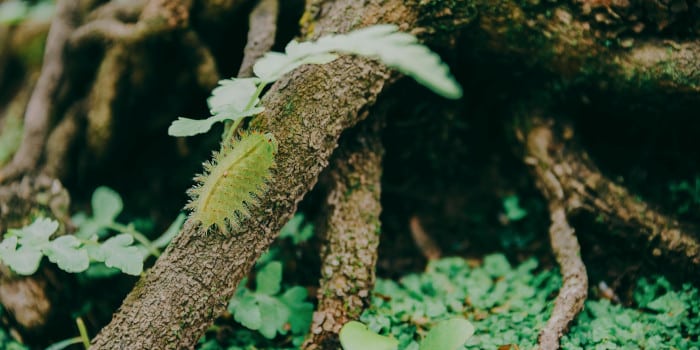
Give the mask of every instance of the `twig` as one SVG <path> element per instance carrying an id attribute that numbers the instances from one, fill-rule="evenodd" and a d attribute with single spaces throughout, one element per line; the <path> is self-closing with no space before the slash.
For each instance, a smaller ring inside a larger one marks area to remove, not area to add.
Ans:
<path id="1" fill-rule="evenodd" d="M 238 77 L 247 77 L 252 76 L 254 63 L 267 52 L 270 51 L 274 43 L 277 28 L 276 24 L 279 8 L 278 0 L 259 0 L 249 17 L 249 28 L 246 46 L 244 49 L 244 57 L 238 73 Z"/>
<path id="2" fill-rule="evenodd" d="M 425 231 L 420 222 L 420 220 L 417 216 L 413 216 L 410 220 L 409 225 L 411 234 L 414 241 L 419 250 L 426 259 L 431 260 L 436 260 L 440 258 L 442 254 L 441 250 L 434 240 Z"/>
<path id="3" fill-rule="evenodd" d="M 526 135 L 526 162 L 532 166 L 538 186 L 548 201 L 551 221 L 549 233 L 551 246 L 557 261 L 560 266 L 563 283 L 555 302 L 555 306 L 547 323 L 540 333 L 539 341 L 540 349 L 547 350 L 555 350 L 560 348 L 560 339 L 564 334 L 569 325 L 582 309 L 587 296 L 588 284 L 586 269 L 581 258 L 580 247 L 574 229 L 568 224 L 565 208 L 566 195 L 561 184 L 552 173 L 551 162 L 549 151 L 551 147 L 551 131 L 543 125 L 531 129 Z"/>

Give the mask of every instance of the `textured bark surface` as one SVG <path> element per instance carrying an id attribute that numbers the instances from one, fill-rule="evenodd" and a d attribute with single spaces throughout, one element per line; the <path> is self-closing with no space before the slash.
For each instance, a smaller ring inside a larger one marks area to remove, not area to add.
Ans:
<path id="1" fill-rule="evenodd" d="M 467 43 L 470 56 L 484 53 L 507 62 L 504 66 L 552 77 L 557 90 L 582 86 L 624 93 L 665 93 L 697 99 L 700 82 L 700 44 L 694 38 L 700 31 L 694 6 L 682 2 L 636 1 L 605 2 L 582 0 L 555 2 L 500 0 L 449 1 L 309 0 L 301 22 L 303 38 L 314 38 L 376 23 L 394 23 L 441 48 L 452 48 L 457 39 Z M 165 129 L 150 111 L 174 117 L 186 103 L 180 100 L 197 89 L 180 87 L 192 84 L 209 91 L 219 78 L 217 59 L 222 60 L 208 35 L 222 28 L 209 22 L 229 22 L 234 8 L 254 8 L 245 0 L 166 0 L 101 2 L 79 1 L 80 11 L 88 12 L 79 28 L 74 17 L 76 2 L 59 0 L 55 25 L 47 45 L 43 73 L 35 95 L 41 109 L 26 109 L 27 136 L 13 166 L 0 169 L 0 182 L 11 177 L 18 180 L 0 188 L 0 193 L 37 178 L 20 176 L 38 169 L 54 178 L 63 178 L 73 140 L 86 141 L 93 155 L 107 154 L 118 123 L 134 114 L 153 123 L 153 128 Z M 278 166 L 268 194 L 245 225 L 246 229 L 230 237 L 202 233 L 189 223 L 154 267 L 137 285 L 108 327 L 94 340 L 95 348 L 118 349 L 191 348 L 203 331 L 224 308 L 235 287 L 274 238 L 326 166 L 342 132 L 364 118 L 392 74 L 375 63 L 347 57 L 325 67 L 303 67 L 276 84 L 263 100 L 268 111 L 251 123 L 253 128 L 274 133 L 279 141 Z M 539 120 L 520 129 L 526 148 L 537 179 L 550 203 L 552 246 L 562 267 L 565 283 L 554 316 L 541 338 L 544 348 L 552 348 L 585 299 L 585 270 L 577 253 L 579 249 L 567 218 L 581 211 L 590 212 L 605 223 L 642 243 L 652 255 L 661 256 L 677 266 L 700 272 L 700 243 L 684 226 L 638 199 L 623 187 L 603 176 L 577 144 L 571 142 L 568 128 Z M 28 311 L 16 319 L 25 324 L 36 324 L 33 317 L 49 311 L 41 296 L 45 283 L 23 287 L 5 274 L 0 290 L 0 300 L 13 313 Z M 251 62 L 273 43 L 275 29 L 274 0 L 261 0 L 251 15 L 251 29 L 241 74 L 249 73 Z M 0 200 L 0 218 L 14 210 L 12 226 L 20 226 L 38 209 L 65 222 L 68 217 L 39 200 L 44 192 L 29 186 L 35 192 Z M 84 89 L 62 79 L 65 66 L 93 46 L 105 51 Z M 183 65 L 151 75 L 146 74 L 162 64 L 160 45 L 169 43 Z M 428 242 L 421 249 L 428 258 L 440 256 L 416 218 L 410 225 L 417 242 Z M 167 88 L 172 98 L 152 103 L 159 106 L 139 114 L 145 103 L 132 105 L 133 100 L 150 100 L 156 95 L 143 92 Z M 331 318 L 318 316 L 320 327 L 334 332 L 340 322 L 325 322 Z M 0 66 L 9 59 L 5 49 L 15 44 L 1 43 Z M 16 297 L 23 291 L 38 298 L 34 303 Z M 13 34 L 0 27 L 0 41 Z M 333 286 L 335 275 L 331 274 L 327 286 Z M 0 230 L 11 223 L 0 220 Z M 64 59 L 66 43 L 70 59 Z M 327 309 L 337 308 L 337 299 Z"/>
<path id="2" fill-rule="evenodd" d="M 522 126 L 516 131 L 525 148 L 525 163 L 531 166 L 538 186 L 548 201 L 551 220 L 550 235 L 552 249 L 561 269 L 563 284 L 555 303 L 555 307 L 547 324 L 540 334 L 540 345 L 542 349 L 559 349 L 559 340 L 565 333 L 570 323 L 582 309 L 587 296 L 588 282 L 585 267 L 581 258 L 580 247 L 573 228 L 569 225 L 567 217 L 583 210 L 590 212 L 598 221 L 611 225 L 611 232 L 622 231 L 628 236 L 631 242 L 645 242 L 652 255 L 662 256 L 665 260 L 681 269 L 687 269 L 691 276 L 698 276 L 700 256 L 700 246 L 696 236 L 684 230 L 678 222 L 667 216 L 661 214 L 600 173 L 584 151 L 575 144 L 573 128 L 563 123 L 557 123 L 543 112 L 539 106 L 516 123 Z"/>
<path id="3" fill-rule="evenodd" d="M 263 117 L 259 117 L 253 128 L 274 133 L 279 143 L 278 163 L 270 184 L 270 190 L 253 211 L 253 217 L 243 221 L 242 226 L 248 229 L 244 232 L 237 232 L 231 237 L 199 231 L 189 221 L 146 277 L 139 281 L 111 322 L 93 341 L 94 349 L 161 349 L 188 348 L 193 346 L 206 328 L 224 309 L 237 284 L 248 272 L 259 255 L 263 253 L 295 210 L 296 205 L 315 182 L 318 175 L 326 165 L 341 132 L 366 116 L 361 111 L 374 102 L 388 76 L 388 72 L 377 64 L 353 58 L 343 58 L 332 64 L 322 67 L 305 67 L 277 83 L 262 102 L 267 109 Z M 294 104 L 294 111 L 285 113 L 285 106 L 290 102 Z M 338 101 L 337 96 L 343 96 L 344 100 Z"/>
<path id="4" fill-rule="evenodd" d="M 684 271 L 696 276 L 700 270 L 700 245 L 697 234 L 675 219 L 656 210 L 649 204 L 635 196 L 622 186 L 609 179 L 600 172 L 587 154 L 575 143 L 574 132 L 571 126 L 546 117 L 535 117 L 534 122 L 523 123 L 529 127 L 520 129 L 521 139 L 540 143 L 536 145 L 527 145 L 531 149 L 539 149 L 541 153 L 535 154 L 527 160 L 528 164 L 537 164 L 541 167 L 548 169 L 547 177 L 561 184 L 559 192 L 563 197 L 567 215 L 571 216 L 583 211 L 590 213 L 600 222 L 610 226 L 611 232 L 619 232 L 630 238 L 630 242 L 641 243 L 652 256 L 656 256 Z M 539 125 L 539 129 L 532 126 Z"/>
<path id="5" fill-rule="evenodd" d="M 549 231 L 550 243 L 555 257 L 560 267 L 563 281 L 555 302 L 554 308 L 547 323 L 540 333 L 539 340 L 540 349 L 547 350 L 555 350 L 560 348 L 560 338 L 564 335 L 570 324 L 583 308 L 588 292 L 588 279 L 587 272 L 581 257 L 581 250 L 574 230 L 568 222 L 565 207 L 567 198 L 560 182 L 552 172 L 549 150 L 551 143 L 551 131 L 545 126 L 538 126 L 536 119 L 528 120 L 532 127 L 525 136 L 524 144 L 526 151 L 525 160 L 531 167 L 536 179 L 536 183 L 547 200 L 551 223 Z"/>
<path id="6" fill-rule="evenodd" d="M 467 32 L 471 45 L 523 63 L 529 67 L 553 73 L 570 83 L 585 83 L 594 85 L 598 88 L 630 93 L 636 91 L 662 91 L 696 94 L 700 88 L 700 42 L 692 39 L 679 39 L 675 36 L 666 34 L 669 30 L 651 29 L 663 22 L 660 18 L 675 14 L 662 7 L 656 9 L 665 16 L 651 16 L 652 11 L 640 16 L 632 14 L 649 11 L 643 3 L 634 1 L 624 2 L 610 6 L 594 1 L 576 1 L 572 4 L 559 2 L 475 0 L 473 6 L 478 28 Z M 610 13 L 621 10 L 629 13 L 630 18 L 637 17 L 634 21 L 624 16 L 615 16 Z M 676 21 L 677 31 L 690 31 L 688 25 Z M 644 35 L 651 31 L 659 31 L 657 36 Z M 648 29 L 644 34 L 640 32 L 639 27 Z M 682 16 L 688 15 L 688 7 Z M 691 23 L 698 23 L 696 17 Z M 697 24 L 693 25 L 697 34 Z"/>
<path id="7" fill-rule="evenodd" d="M 320 287 L 318 291 L 318 305 L 313 317 L 310 337 L 302 348 L 309 349 L 339 349 L 338 334 L 340 329 L 346 322 L 357 319 L 369 302 L 370 293 L 374 285 L 380 227 L 379 217 L 381 210 L 380 195 L 383 149 L 378 128 L 377 115 L 375 119 L 365 121 L 363 126 L 341 139 L 341 143 L 331 162 L 329 175 L 331 183 L 326 205 L 327 209 L 326 221 L 322 235 L 323 245 L 321 249 L 322 262 Z"/>
<path id="8" fill-rule="evenodd" d="M 325 168 L 342 132 L 367 116 L 367 108 L 373 104 L 390 77 L 389 71 L 377 63 L 353 57 L 344 57 L 328 65 L 302 67 L 274 84 L 262 101 L 267 110 L 251 122 L 251 128 L 274 133 L 279 143 L 276 167 L 270 185 L 271 190 L 252 211 L 252 217 L 241 223 L 247 229 L 228 238 L 218 234 L 206 235 L 188 222 L 148 274 L 138 282 L 110 323 L 92 342 L 95 349 L 157 349 L 187 348 L 193 346 L 206 328 L 224 309 L 237 284 L 248 272 L 257 258 L 265 251 L 295 210 L 297 204 L 314 185 L 320 172 Z M 307 4 L 306 22 L 312 22 L 313 35 L 350 30 L 354 26 L 382 23 L 398 23 L 409 29 L 418 16 L 418 9 L 408 7 L 401 1 L 373 1 L 363 4 L 350 0 Z M 321 11 L 311 11 L 316 6 L 322 7 Z M 363 19 L 358 22 L 347 18 Z"/>

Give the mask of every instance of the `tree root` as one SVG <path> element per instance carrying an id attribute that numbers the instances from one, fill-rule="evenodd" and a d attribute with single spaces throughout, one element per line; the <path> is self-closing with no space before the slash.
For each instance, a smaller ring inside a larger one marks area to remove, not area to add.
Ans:
<path id="1" fill-rule="evenodd" d="M 587 280 L 586 271 L 580 256 L 580 248 L 573 231 L 566 218 L 584 210 L 613 228 L 621 228 L 631 241 L 644 241 L 653 256 L 661 256 L 674 265 L 695 275 L 700 271 L 700 245 L 695 235 L 688 232 L 676 221 L 652 209 L 650 205 L 634 197 L 624 188 L 616 184 L 601 174 L 584 151 L 573 142 L 573 128 L 543 115 L 542 110 L 525 108 L 526 112 L 516 123 L 516 135 L 525 148 L 525 163 L 532 167 L 538 186 L 548 201 L 552 224 L 550 228 L 551 245 L 557 260 L 561 267 L 564 282 L 556 301 L 555 308 L 550 319 L 540 335 L 540 345 L 542 349 L 559 349 L 559 340 L 569 324 L 581 310 L 587 294 Z"/>
<path id="2" fill-rule="evenodd" d="M 534 154 L 527 160 L 528 164 L 541 163 L 543 167 L 551 169 L 548 176 L 561 184 L 561 190 L 564 195 L 567 215 L 573 215 L 583 211 L 589 213 L 599 221 L 629 237 L 631 243 L 636 242 L 644 243 L 650 255 L 664 259 L 683 271 L 696 275 L 700 272 L 700 243 L 695 232 L 689 231 L 687 226 L 656 210 L 649 204 L 633 195 L 626 189 L 601 174 L 588 155 L 577 145 L 573 143 L 573 129 L 569 125 L 557 124 L 551 119 L 540 119 L 540 117 L 530 117 L 526 123 L 530 125 L 527 130 L 523 129 L 518 130 L 519 138 L 525 142 L 539 142 L 543 145 L 527 145 L 529 149 L 540 149 L 540 154 Z"/>
<path id="3" fill-rule="evenodd" d="M 33 216 L 44 216 L 57 218 L 63 222 L 68 221 L 69 194 L 58 181 L 46 176 L 41 175 L 35 178 L 25 176 L 22 181 L 13 182 L 9 185 L 0 187 L 0 232 L 4 232 L 10 227 L 21 227 L 30 223 L 27 219 Z M 57 301 L 51 299 L 46 291 L 47 279 L 43 271 L 31 276 L 18 276 L 11 272 L 6 266 L 1 266 L 0 271 L 0 302 L 3 306 L 12 316 L 17 324 L 26 332 L 36 332 L 45 325 L 52 311 L 52 305 Z"/>
<path id="4" fill-rule="evenodd" d="M 303 349 L 339 349 L 338 334 L 342 326 L 349 321 L 358 319 L 363 310 L 369 303 L 370 294 L 374 284 L 380 226 L 379 217 L 381 211 L 380 196 L 383 148 L 378 130 L 380 122 L 375 115 L 373 120 L 364 121 L 362 127 L 343 137 L 339 148 L 331 161 L 330 179 L 331 187 L 327 199 L 328 213 L 322 236 L 323 244 L 321 251 L 322 261 L 320 287 L 318 291 L 318 307 L 314 313 L 310 336 L 304 344 Z"/>
<path id="5" fill-rule="evenodd" d="M 49 125 L 57 91 L 64 77 L 65 64 L 64 59 L 64 53 L 67 40 L 77 24 L 77 19 L 80 2 L 72 0 L 63 0 L 58 2 L 55 15 L 49 31 L 44 57 L 44 62 L 39 79 L 30 99 L 25 113 L 24 126 L 24 134 L 22 143 L 11 162 L 0 170 L 0 183 L 13 179 L 35 168 L 45 144 L 49 129 Z"/>
<path id="6" fill-rule="evenodd" d="M 529 67 L 535 67 L 562 77 L 565 84 L 596 83 L 600 88 L 618 91 L 628 94 L 632 92 L 650 92 L 658 96 L 663 92 L 689 95 L 697 97 L 700 90 L 700 43 L 696 40 L 678 40 L 672 36 L 665 40 L 636 34 L 629 24 L 622 24 L 622 29 L 602 25 L 585 11 L 566 4 L 552 3 L 533 6 L 512 0 L 495 3 L 489 0 L 481 0 L 474 4 L 478 13 L 478 29 L 469 32 L 471 46 L 482 47 L 501 57 L 507 57 L 513 61 L 520 61 Z M 644 11 L 645 7 L 638 3 L 626 3 L 630 11 Z M 542 16 L 543 5 L 551 16 Z M 582 5 L 590 7 L 593 2 L 581 1 Z"/>
<path id="7" fill-rule="evenodd" d="M 411 235 L 417 247 L 423 256 L 428 260 L 438 260 L 442 255 L 442 251 L 435 241 L 425 230 L 422 225 L 418 216 L 414 216 L 410 218 L 409 226 Z"/>
<path id="8" fill-rule="evenodd" d="M 278 0 L 259 0 L 249 17 L 249 29 L 247 41 L 244 51 L 244 57 L 238 73 L 238 77 L 247 77 L 252 76 L 254 63 L 267 52 L 270 51 L 274 43 L 277 26 L 277 20 L 279 9 L 279 4 Z"/>
<path id="9" fill-rule="evenodd" d="M 562 189 L 562 185 L 552 173 L 547 164 L 551 163 L 548 154 L 547 129 L 535 128 L 528 133 L 525 140 L 526 150 L 526 162 L 532 166 L 538 186 L 549 203 L 549 207 L 551 222 L 549 233 L 551 246 L 560 268 L 563 279 L 563 284 L 555 302 L 555 306 L 547 323 L 540 333 L 539 341 L 540 349 L 559 349 L 559 341 L 573 320 L 583 308 L 588 293 L 588 281 L 586 269 L 581 258 L 580 247 L 573 228 L 568 223 L 565 210 L 566 195 Z"/>

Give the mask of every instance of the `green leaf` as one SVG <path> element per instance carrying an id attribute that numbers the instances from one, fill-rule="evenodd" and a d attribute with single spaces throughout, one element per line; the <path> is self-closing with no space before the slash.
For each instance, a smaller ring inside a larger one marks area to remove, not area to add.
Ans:
<path id="1" fill-rule="evenodd" d="M 313 226 L 310 224 L 304 224 L 304 214 L 296 214 L 281 230 L 279 236 L 281 238 L 291 238 L 294 245 L 296 245 L 300 243 L 308 240 L 313 234 Z"/>
<path id="2" fill-rule="evenodd" d="M 291 313 L 288 319 L 292 333 L 295 334 L 305 334 L 308 330 L 311 323 L 314 307 L 312 303 L 305 301 L 307 297 L 307 290 L 300 286 L 296 286 L 289 289 L 281 296 L 280 300 L 287 305 Z"/>
<path id="3" fill-rule="evenodd" d="M 105 266 L 104 263 L 93 263 L 95 264 L 90 264 L 89 268 L 83 272 L 86 277 L 92 279 L 98 279 L 111 277 L 122 273 L 121 270 Z"/>
<path id="4" fill-rule="evenodd" d="M 29 10 L 29 6 L 25 2 L 17 0 L 10 0 L 0 4 L 0 24 L 15 24 L 20 22 L 24 20 Z"/>
<path id="5" fill-rule="evenodd" d="M 57 238 L 46 245 L 42 251 L 48 257 L 50 261 L 57 264 L 59 268 L 67 272 L 74 273 L 85 271 L 89 266 L 89 260 L 87 248 L 81 247 L 81 242 L 73 236 L 66 235 Z"/>
<path id="6" fill-rule="evenodd" d="M 212 95 L 207 100 L 212 116 L 205 119 L 192 119 L 180 117 L 172 123 L 168 130 L 169 135 L 174 136 L 191 136 L 209 131 L 214 123 L 230 120 L 236 121 L 236 120 L 261 113 L 265 109 L 258 105 L 259 99 L 255 98 L 250 106 L 251 100 L 256 93 L 257 88 L 257 84 L 261 83 L 259 78 L 233 78 L 219 81 L 219 86 L 212 91 Z"/>
<path id="7" fill-rule="evenodd" d="M 39 249 L 49 241 L 49 237 L 57 230 L 59 225 L 58 222 L 47 218 L 39 217 L 32 224 L 18 230 L 11 230 L 11 233 L 19 237 L 19 244 L 23 246 L 30 246 Z"/>
<path id="8" fill-rule="evenodd" d="M 70 345 L 82 343 L 82 338 L 80 337 L 73 337 L 75 338 L 70 338 L 54 343 L 46 348 L 45 350 L 62 350 L 68 348 Z"/>
<path id="9" fill-rule="evenodd" d="M 228 310 L 233 314 L 235 320 L 244 326 L 252 330 L 258 330 L 262 325 L 262 315 L 261 315 L 257 300 L 254 294 L 248 294 L 238 298 L 233 298 L 229 304 Z"/>
<path id="10" fill-rule="evenodd" d="M 503 205 L 505 212 L 506 217 L 511 221 L 517 221 L 523 219 L 529 213 L 525 209 L 521 208 L 519 204 L 519 199 L 517 195 L 513 195 L 506 197 L 503 201 Z"/>
<path id="11" fill-rule="evenodd" d="M 102 242 L 101 249 L 105 258 L 104 262 L 107 267 L 114 267 L 119 269 L 124 273 L 137 276 L 143 271 L 143 262 L 140 250 L 136 247 L 131 245 L 134 240 L 131 235 L 124 233 L 110 238 L 103 243 Z"/>
<path id="12" fill-rule="evenodd" d="M 259 271 L 256 277 L 256 292 L 267 295 L 273 295 L 277 294 L 280 290 L 282 278 L 282 264 L 278 261 L 273 261 L 268 264 Z"/>
<path id="13" fill-rule="evenodd" d="M 278 331 L 282 334 L 286 333 L 285 327 L 284 327 L 290 315 L 290 310 L 280 301 L 276 298 L 266 295 L 257 294 L 256 297 L 262 319 L 262 323 L 258 331 L 269 340 L 275 337 Z"/>
<path id="14" fill-rule="evenodd" d="M 269 83 L 277 80 L 287 73 L 305 64 L 323 64 L 331 62 L 337 58 L 337 55 L 325 52 L 311 53 L 297 53 L 299 54 L 290 53 L 289 46 L 300 45 L 293 40 L 287 47 L 287 53 L 285 54 L 274 52 L 270 52 L 258 60 L 254 66 L 254 73 L 265 82 Z"/>
<path id="15" fill-rule="evenodd" d="M 103 225 L 108 225 L 114 222 L 114 220 L 121 212 L 123 208 L 123 203 L 119 194 L 113 190 L 102 185 L 95 190 L 92 196 L 93 219 Z"/>
<path id="16" fill-rule="evenodd" d="M 264 107 L 255 107 L 250 109 L 236 113 L 230 113 L 213 116 L 206 119 L 192 119 L 180 117 L 169 126 L 168 133 L 169 135 L 179 137 L 192 136 L 198 134 L 205 133 L 210 130 L 214 123 L 230 120 L 235 120 L 258 114 L 264 111 Z"/>
<path id="17" fill-rule="evenodd" d="M 437 349 L 444 350 L 455 350 L 461 348 L 466 341 L 474 334 L 474 328 L 471 323 L 464 319 L 460 318 L 456 318 L 440 322 L 432 328 L 420 344 L 419 350 L 433 350 Z"/>
<path id="18" fill-rule="evenodd" d="M 449 72 L 449 67 L 442 62 L 439 56 L 425 46 L 420 44 L 415 36 L 405 33 L 399 32 L 398 26 L 387 24 L 373 26 L 354 31 L 347 34 L 325 36 L 314 42 L 307 42 L 299 43 L 295 41 L 290 42 L 285 49 L 285 54 L 277 53 L 268 53 L 255 64 L 254 73 L 264 81 L 269 82 L 276 80 L 286 73 L 306 63 L 327 63 L 336 58 L 329 53 L 340 53 L 353 54 L 378 60 L 384 64 L 414 78 L 418 82 L 444 97 L 458 100 L 462 95 L 462 89 Z"/>
<path id="19" fill-rule="evenodd" d="M 261 80 L 257 78 L 232 78 L 218 81 L 219 86 L 212 90 L 212 94 L 207 101 L 211 114 L 215 116 L 221 115 L 236 114 L 246 110 L 251 98 L 255 93 L 257 89 L 257 85 Z M 256 106 L 260 99 L 256 99 L 252 106 Z"/>
<path id="20" fill-rule="evenodd" d="M 394 350 L 398 348 L 398 341 L 395 339 L 377 334 L 371 331 L 362 323 L 355 321 L 350 321 L 344 325 L 341 329 L 339 336 L 341 344 L 344 350 Z"/>
<path id="21" fill-rule="evenodd" d="M 167 246 L 172 239 L 176 236 L 183 224 L 187 217 L 185 213 L 180 213 L 178 216 L 163 234 L 159 237 L 156 240 L 152 241 L 152 245 L 159 248 L 163 248 Z"/>
<path id="22" fill-rule="evenodd" d="M 502 254 L 491 254 L 484 257 L 483 267 L 485 271 L 492 277 L 500 277 L 504 276 L 512 270 L 512 268 L 506 257 Z"/>
<path id="23" fill-rule="evenodd" d="M 0 245 L 0 256 L 4 264 L 5 264 L 18 274 L 23 275 L 30 275 L 34 273 L 38 270 L 42 256 L 40 249 L 30 246 L 21 246 L 17 248 L 18 239 L 15 235 L 4 239 Z"/>

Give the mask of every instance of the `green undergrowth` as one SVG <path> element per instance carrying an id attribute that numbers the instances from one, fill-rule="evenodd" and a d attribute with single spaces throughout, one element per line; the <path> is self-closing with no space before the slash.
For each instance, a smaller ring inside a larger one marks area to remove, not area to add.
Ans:
<path id="1" fill-rule="evenodd" d="M 5 327 L 0 327 L 0 349 L 13 350 L 27 350 L 27 347 L 16 341 L 9 333 Z M 0 316 L 4 316 L 5 310 L 0 306 Z"/>
<path id="2" fill-rule="evenodd" d="M 406 276 L 397 282 L 385 280 L 378 281 L 371 308 L 363 314 L 361 320 L 369 325 L 371 329 L 382 334 L 391 334 L 399 340 L 402 349 L 417 349 L 416 340 L 433 321 L 458 315 L 467 317 L 477 329 L 475 335 L 466 342 L 465 349 L 500 349 L 515 344 L 521 349 L 535 349 L 538 333 L 548 318 L 561 280 L 556 270 L 538 271 L 536 259 L 530 259 L 513 268 L 502 254 L 486 256 L 481 266 L 471 266 L 462 258 L 446 258 L 430 263 L 425 273 Z M 623 307 L 604 299 L 588 301 L 584 310 L 562 343 L 562 349 L 700 349 L 700 300 L 697 289 L 688 284 L 676 289 L 664 277 L 640 278 L 634 294 L 634 307 Z"/>
<path id="3" fill-rule="evenodd" d="M 420 340 L 437 321 L 457 317 L 465 317 L 476 327 L 476 334 L 465 343 L 464 349 L 536 349 L 538 331 L 543 327 L 551 311 L 561 280 L 557 270 L 541 270 L 533 257 L 513 267 L 502 253 L 485 256 L 481 264 L 458 258 L 445 258 L 431 262 L 423 273 L 406 275 L 398 281 L 378 279 L 370 307 L 361 316 L 360 321 L 379 334 L 392 336 L 398 340 L 400 349 L 416 350 Z M 697 288 L 688 283 L 676 288 L 662 276 L 639 279 L 630 306 L 622 306 L 606 299 L 590 300 L 562 342 L 562 350 L 584 349 L 700 349 L 700 297 Z M 273 340 L 265 339 L 255 332 L 237 329 L 221 343 L 213 339 L 203 342 L 201 349 L 293 349 L 279 337 Z"/>

